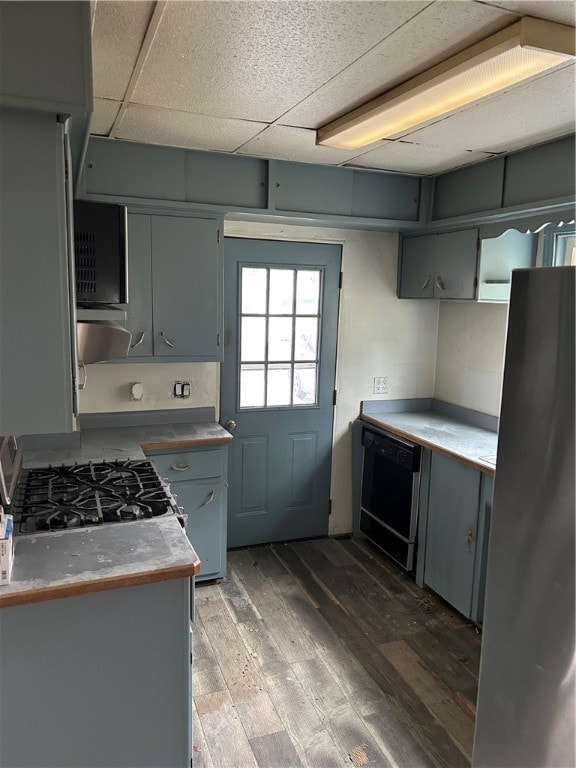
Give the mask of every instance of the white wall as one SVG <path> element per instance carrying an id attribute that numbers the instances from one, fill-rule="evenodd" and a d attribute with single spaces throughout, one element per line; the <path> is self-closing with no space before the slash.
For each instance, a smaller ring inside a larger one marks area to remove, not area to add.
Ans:
<path id="1" fill-rule="evenodd" d="M 467 303 L 461 302 L 441 302 L 440 306 L 436 371 L 434 396 L 438 399 L 497 416 L 499 415 L 506 335 L 508 305 Z"/>
<path id="2" fill-rule="evenodd" d="M 340 310 L 337 371 L 338 400 L 335 412 L 332 478 L 332 510 L 330 534 L 351 532 L 351 422 L 359 415 L 360 400 L 383 398 L 372 393 L 374 376 L 388 376 L 391 385 L 387 398 L 431 397 L 434 389 L 438 311 L 438 302 L 399 301 L 395 296 L 396 278 L 397 238 L 396 234 L 285 225 L 227 221 L 224 233 L 229 236 L 342 243 L 343 247 L 342 261 L 343 281 Z M 219 364 L 173 364 L 88 365 L 87 387 L 81 394 L 81 411 L 85 413 L 182 407 L 215 406 L 218 414 L 219 396 Z M 192 381 L 192 397 L 186 400 L 174 400 L 171 395 L 173 382 L 184 379 Z M 144 383 L 144 399 L 138 403 L 129 401 L 130 383 L 137 381 Z"/>
<path id="3" fill-rule="evenodd" d="M 219 385 L 220 365 L 215 363 L 190 363 L 166 364 L 130 363 L 132 364 L 96 364 L 86 366 L 86 388 L 80 392 L 80 413 L 92 413 L 204 407 L 215 407 L 218 417 L 219 399 Z M 191 397 L 185 399 L 173 398 L 173 382 L 182 380 L 191 382 Z M 144 392 L 142 401 L 130 401 L 131 383 L 143 382 Z"/>

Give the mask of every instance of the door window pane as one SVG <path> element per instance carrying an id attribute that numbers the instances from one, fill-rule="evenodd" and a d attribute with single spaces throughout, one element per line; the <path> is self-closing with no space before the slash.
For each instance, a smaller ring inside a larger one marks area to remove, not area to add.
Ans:
<path id="1" fill-rule="evenodd" d="M 241 315 L 239 319 L 240 337 L 240 408 L 307 406 L 317 405 L 317 376 L 320 348 L 320 316 L 321 270 L 303 270 L 268 268 L 254 268 L 246 266 L 241 268 Z"/>
<path id="2" fill-rule="evenodd" d="M 279 270 L 275 269 L 270 269 L 270 285 L 269 306 L 268 310 L 269 314 L 276 314 L 291 315 L 293 311 L 294 279 L 294 271 L 286 269 Z"/>
<path id="3" fill-rule="evenodd" d="M 293 405 L 307 405 L 316 404 L 317 394 L 316 395 L 317 379 L 317 365 L 315 364 L 295 364 L 294 370 Z"/>
<path id="4" fill-rule="evenodd" d="M 290 361 L 292 358 L 292 317 L 271 317 L 269 320 L 268 345 L 268 360 L 283 361 Z"/>
<path id="5" fill-rule="evenodd" d="M 320 274 L 318 270 L 298 270 L 297 275 L 296 306 L 296 314 L 306 314 L 317 315 L 319 307 L 320 285 Z"/>
<path id="6" fill-rule="evenodd" d="M 268 371 L 267 398 L 267 406 L 287 406 L 291 405 L 292 381 L 292 366 L 289 364 L 277 364 L 269 366 Z"/>
<path id="7" fill-rule="evenodd" d="M 265 314 L 266 310 L 266 291 L 267 269 L 261 268 L 243 267 L 241 271 L 241 278 L 242 314 Z"/>
<path id="8" fill-rule="evenodd" d="M 243 317 L 241 323 L 241 362 L 258 361 L 263 361 L 265 357 L 266 319 L 258 317 Z"/>
<path id="9" fill-rule="evenodd" d="M 297 317 L 295 323 L 295 347 L 294 358 L 297 360 L 316 360 L 317 356 L 318 328 L 318 320 L 314 317 Z"/>
<path id="10" fill-rule="evenodd" d="M 240 408 L 253 407 L 262 407 L 265 403 L 265 365 L 241 365 L 240 378 Z"/>

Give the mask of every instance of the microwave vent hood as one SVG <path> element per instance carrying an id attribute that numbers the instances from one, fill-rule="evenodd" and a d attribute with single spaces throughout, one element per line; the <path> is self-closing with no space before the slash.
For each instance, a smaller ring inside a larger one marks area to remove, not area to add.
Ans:
<path id="1" fill-rule="evenodd" d="M 78 358 L 81 363 L 86 364 L 101 362 L 118 358 L 125 358 L 128 354 L 132 334 L 113 321 L 101 320 L 95 320 L 85 321 L 79 320 L 76 325 L 77 331 L 77 344 Z"/>

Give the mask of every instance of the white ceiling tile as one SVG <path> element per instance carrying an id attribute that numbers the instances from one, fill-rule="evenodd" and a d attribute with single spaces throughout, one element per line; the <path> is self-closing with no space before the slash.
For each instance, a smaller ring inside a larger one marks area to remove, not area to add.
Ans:
<path id="1" fill-rule="evenodd" d="M 254 0 L 250 2 L 194 2 L 169 2 L 131 99 L 138 103 L 263 122 L 272 122 L 366 52 L 426 6 L 426 2 L 369 1 L 315 2 Z"/>
<path id="2" fill-rule="evenodd" d="M 484 160 L 489 159 L 492 155 L 484 153 L 426 146 L 403 141 L 387 141 L 375 149 L 346 163 L 345 165 L 418 174 L 434 174 L 443 172 Z"/>
<path id="3" fill-rule="evenodd" d="M 91 128 L 91 133 L 97 135 L 104 136 L 108 136 L 120 109 L 121 105 L 121 101 L 115 101 L 106 99 L 94 98 L 94 111 Z"/>
<path id="4" fill-rule="evenodd" d="M 495 153 L 508 152 L 575 132 L 575 100 L 576 70 L 574 64 L 569 66 L 473 106 L 431 125 L 406 135 L 403 139 L 432 146 L 485 151 Z"/>
<path id="5" fill-rule="evenodd" d="M 506 9 L 510 10 L 525 16 L 532 16 L 573 26 L 576 22 L 576 3 L 572 0 L 490 0 L 491 4 Z"/>
<path id="6" fill-rule="evenodd" d="M 281 118 L 282 124 L 312 128 L 317 128 L 377 96 L 480 40 L 513 23 L 518 17 L 506 11 L 466 0 L 452 0 L 432 4 L 382 42 Z"/>
<path id="7" fill-rule="evenodd" d="M 97 4 L 93 24 L 93 67 L 94 95 L 103 98 L 122 100 L 125 95 L 155 4 L 154 2 L 145 2 L 141 0 L 100 0 Z"/>
<path id="8" fill-rule="evenodd" d="M 122 119 L 116 134 L 117 138 L 137 141 L 146 143 L 211 151 L 223 151 L 232 152 L 266 127 L 260 123 L 207 116 L 131 104 Z"/>
<path id="9" fill-rule="evenodd" d="M 357 154 L 357 150 L 350 151 L 315 145 L 316 132 L 311 130 L 277 125 L 269 127 L 248 142 L 237 151 L 241 154 L 300 162 L 338 165 Z"/>

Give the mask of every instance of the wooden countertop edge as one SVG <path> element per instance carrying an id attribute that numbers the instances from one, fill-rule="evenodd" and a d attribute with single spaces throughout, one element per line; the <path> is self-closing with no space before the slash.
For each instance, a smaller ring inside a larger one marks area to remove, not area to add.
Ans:
<path id="1" fill-rule="evenodd" d="M 191 563 L 121 576 L 117 576 L 75 583 L 71 583 L 2 595 L 2 589 L 0 586 L 0 608 L 17 606 L 105 591 L 175 579 L 190 577 L 199 573 L 201 566 L 201 560 L 197 559 Z"/>
<path id="2" fill-rule="evenodd" d="M 207 446 L 224 445 L 232 442 L 234 437 L 223 437 L 192 438 L 188 439 L 180 439 L 165 441 L 139 443 L 140 448 L 145 452 L 148 451 L 169 450 L 173 449 L 180 450 L 188 448 L 193 448 Z"/>
<path id="3" fill-rule="evenodd" d="M 488 475 L 495 476 L 495 468 L 488 464 L 481 463 L 429 441 L 409 431 L 404 430 L 390 424 L 382 419 L 376 419 L 361 413 L 359 419 L 364 421 L 380 429 L 405 439 L 411 441 L 436 452 L 444 455 L 470 467 L 479 470 Z"/>

